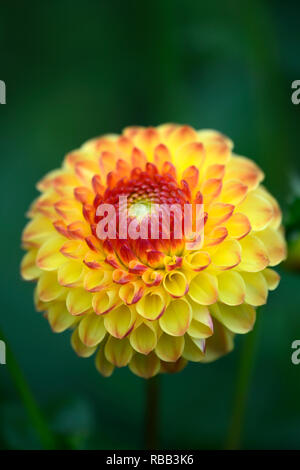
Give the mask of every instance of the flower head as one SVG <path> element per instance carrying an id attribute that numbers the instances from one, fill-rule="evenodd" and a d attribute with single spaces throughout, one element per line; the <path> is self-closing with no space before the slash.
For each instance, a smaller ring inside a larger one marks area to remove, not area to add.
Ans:
<path id="1" fill-rule="evenodd" d="M 65 157 L 62 167 L 48 174 L 38 185 L 41 195 L 34 201 L 29 212 L 30 221 L 23 232 L 23 244 L 27 252 L 23 259 L 21 270 L 24 279 L 37 281 L 35 292 L 36 309 L 45 312 L 53 331 L 60 332 L 72 327 L 72 346 L 79 356 L 88 357 L 96 352 L 96 367 L 105 376 L 109 376 L 115 367 L 129 366 L 135 374 L 148 378 L 160 372 L 174 372 L 183 368 L 187 361 L 209 362 L 232 350 L 234 334 L 250 332 L 255 322 L 256 307 L 266 303 L 268 291 L 276 288 L 280 278 L 271 268 L 285 259 L 286 251 L 281 225 L 281 213 L 277 202 L 261 184 L 264 174 L 250 159 L 232 154 L 232 142 L 220 133 L 209 130 L 195 131 L 192 127 L 168 124 L 153 128 L 126 128 L 122 135 L 108 135 L 91 140 Z M 185 223 L 184 207 L 191 207 L 189 230 L 194 231 L 197 205 L 202 207 L 200 227 L 196 226 L 193 243 L 184 230 L 179 238 L 175 232 Z M 156 213 L 153 207 L 168 207 L 172 205 L 182 210 L 177 214 Z M 125 200 L 128 218 L 121 224 L 121 206 Z M 117 217 L 104 220 L 108 213 L 100 209 L 112 207 Z M 156 224 L 155 237 L 149 228 L 155 220 Z M 141 236 L 142 225 L 148 231 L 146 237 Z"/>

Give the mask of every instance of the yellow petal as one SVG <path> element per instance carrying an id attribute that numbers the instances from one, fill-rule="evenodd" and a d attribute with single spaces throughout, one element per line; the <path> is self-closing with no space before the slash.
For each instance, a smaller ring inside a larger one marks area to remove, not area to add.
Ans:
<path id="1" fill-rule="evenodd" d="M 268 254 L 266 249 L 264 245 L 259 238 L 251 234 L 249 234 L 239 242 L 242 250 L 241 255 L 241 262 L 238 267 L 239 270 L 250 272 L 257 272 L 262 270 L 269 265 L 269 261 Z"/>
<path id="2" fill-rule="evenodd" d="M 226 168 L 226 172 L 225 177 L 228 181 L 233 179 L 238 180 L 245 185 L 250 189 L 256 188 L 260 182 L 264 179 L 264 174 L 260 168 L 253 162 L 247 158 L 234 155 L 228 163 Z"/>
<path id="3" fill-rule="evenodd" d="M 180 175 L 187 167 L 194 166 L 200 170 L 203 164 L 205 157 L 204 149 L 202 144 L 198 142 L 193 142 L 185 145 L 180 148 L 175 154 L 175 165 Z"/>
<path id="4" fill-rule="evenodd" d="M 131 359 L 133 354 L 133 350 L 129 342 L 128 338 L 119 339 L 113 338 L 115 337 L 110 336 L 105 346 L 104 351 L 106 359 L 117 367 L 124 367 L 129 363 Z"/>
<path id="5" fill-rule="evenodd" d="M 78 327 L 73 333 L 71 339 L 71 343 L 72 347 L 78 356 L 85 358 L 90 357 L 95 351 L 97 346 L 93 347 L 88 347 L 82 343 L 82 342 L 79 337 L 78 331 Z"/>
<path id="6" fill-rule="evenodd" d="M 273 217 L 273 208 L 270 202 L 265 198 L 256 193 L 256 191 L 250 191 L 242 203 L 237 206 L 237 211 L 242 213 L 246 215 L 250 223 L 253 230 L 257 231 L 262 230 L 268 226 Z"/>
<path id="7" fill-rule="evenodd" d="M 43 215 L 38 214 L 27 224 L 23 232 L 22 236 L 22 240 L 25 245 L 35 246 L 39 247 L 50 237 L 55 234 L 55 230 L 51 221 L 51 220 Z"/>
<path id="8" fill-rule="evenodd" d="M 38 278 L 42 272 L 40 268 L 36 265 L 36 259 L 37 251 L 35 250 L 30 250 L 24 256 L 22 260 L 21 267 L 21 274 L 23 279 L 26 280 L 33 280 Z"/>
<path id="9" fill-rule="evenodd" d="M 256 193 L 260 195 L 269 201 L 273 208 L 273 217 L 269 224 L 269 227 L 271 227 L 275 229 L 275 230 L 279 228 L 281 224 L 282 220 L 282 213 L 280 208 L 276 200 L 266 189 L 266 188 L 261 185 L 256 189 Z"/>
<path id="10" fill-rule="evenodd" d="M 208 218 L 206 223 L 205 230 L 210 229 L 227 221 L 231 216 L 235 207 L 231 204 L 228 204 L 217 202 L 215 203 L 214 203 L 210 206 L 209 211 Z"/>
<path id="11" fill-rule="evenodd" d="M 155 351 L 158 357 L 162 360 L 168 362 L 176 362 L 182 354 L 184 347 L 185 339 L 184 341 L 184 336 L 171 336 L 167 334 L 163 333 L 160 337 L 156 347 Z"/>
<path id="12" fill-rule="evenodd" d="M 253 306 L 258 306 L 266 304 L 268 293 L 268 286 L 266 281 L 264 277 L 260 272 L 254 273 L 247 273 L 245 272 L 241 274 L 245 282 L 246 290 L 245 302 Z"/>
<path id="13" fill-rule="evenodd" d="M 183 272 L 174 270 L 166 274 L 164 279 L 163 282 L 165 289 L 172 297 L 177 298 L 184 296 L 187 293 L 188 289 L 188 283 L 186 278 Z"/>
<path id="14" fill-rule="evenodd" d="M 270 227 L 269 227 L 255 235 L 261 240 L 265 247 L 270 261 L 270 266 L 274 266 L 278 264 L 285 259 L 287 254 L 286 249 L 286 243 L 283 236 L 281 232 Z"/>
<path id="15" fill-rule="evenodd" d="M 39 268 L 46 271 L 50 271 L 55 270 L 61 265 L 65 262 L 65 257 L 61 254 L 60 249 L 62 246 L 64 241 L 63 237 L 59 236 L 53 236 L 42 244 L 42 245 L 38 251 L 37 256 L 36 263 Z"/>
<path id="16" fill-rule="evenodd" d="M 101 269 L 91 269 L 85 275 L 83 285 L 84 283 L 84 288 L 90 292 L 96 292 L 110 285 L 112 281 L 112 271 L 105 270 Z"/>
<path id="17" fill-rule="evenodd" d="M 280 277 L 277 272 L 271 269 L 267 268 L 266 269 L 262 271 L 262 273 L 268 285 L 268 289 L 271 290 L 271 291 L 276 289 L 280 281 Z"/>
<path id="18" fill-rule="evenodd" d="M 237 306 L 230 306 L 220 303 L 218 303 L 211 306 L 210 309 L 213 316 L 227 328 L 234 333 L 243 334 L 249 332 L 253 327 L 255 322 L 256 316 L 256 312 L 254 308 L 250 305 L 244 304 Z"/>
<path id="19" fill-rule="evenodd" d="M 95 364 L 98 371 L 105 377 L 110 377 L 112 374 L 115 368 L 113 364 L 112 364 L 106 359 L 104 351 L 104 346 L 101 345 L 98 352 L 96 356 Z"/>
<path id="20" fill-rule="evenodd" d="M 234 271 L 226 271 L 228 272 L 221 273 L 218 277 L 218 285 L 219 297 L 220 301 L 228 305 L 234 306 L 235 305 L 239 305 L 243 303 L 245 299 L 245 294 L 246 290 L 245 283 L 241 275 Z"/>
<path id="21" fill-rule="evenodd" d="M 205 272 L 201 272 L 194 277 L 190 283 L 189 296 L 196 302 L 203 305 L 209 305 L 215 303 L 217 299 L 218 294 L 217 287 L 217 282 L 216 277 L 209 274 Z"/>
<path id="22" fill-rule="evenodd" d="M 39 297 L 42 301 L 47 302 L 54 300 L 60 295 L 64 293 L 64 289 L 58 284 L 57 279 L 57 272 L 44 272 L 40 277 L 37 284 L 37 292 Z"/>
<path id="23" fill-rule="evenodd" d="M 92 295 L 88 292 L 83 289 L 79 288 L 74 288 L 69 290 L 66 300 L 66 305 L 69 312 L 73 315 L 78 315 L 82 314 L 91 309 L 92 305 Z"/>
<path id="24" fill-rule="evenodd" d="M 83 271 L 83 264 L 76 261 L 71 260 L 66 262 L 58 268 L 57 278 L 60 285 L 67 287 L 74 287 L 82 285 Z"/>
<path id="25" fill-rule="evenodd" d="M 98 293 L 94 294 L 92 301 L 92 305 L 94 310 L 96 314 L 100 315 L 105 314 L 109 312 L 118 306 L 120 302 L 117 289 L 114 288 L 110 289 L 104 290 Z"/>
<path id="26" fill-rule="evenodd" d="M 238 180 L 227 180 L 223 185 L 222 192 L 220 197 L 220 201 L 224 203 L 227 203 L 232 204 L 235 206 L 242 202 L 245 198 L 247 194 L 248 188 L 245 184 L 242 183 Z"/>
<path id="27" fill-rule="evenodd" d="M 239 244 L 236 240 L 228 239 L 219 245 L 216 250 L 211 256 L 212 262 L 218 269 L 224 270 L 231 269 L 239 264 L 241 260 L 241 249 Z"/>
<path id="28" fill-rule="evenodd" d="M 145 355 L 149 354 L 155 347 L 157 342 L 157 338 L 155 329 L 150 323 L 144 323 L 144 322 L 132 331 L 130 335 L 130 343 L 133 348 L 138 352 Z"/>
<path id="29" fill-rule="evenodd" d="M 188 360 L 194 362 L 199 362 L 203 360 L 205 353 L 206 340 L 204 339 L 197 339 L 199 340 L 194 339 L 188 335 L 185 335 L 185 344 L 183 353 L 183 357 Z"/>
<path id="30" fill-rule="evenodd" d="M 158 374 L 160 370 L 160 361 L 156 354 L 152 352 L 146 356 L 141 354 L 137 353 L 133 356 L 129 364 L 129 367 L 132 372 L 140 377 L 148 379 Z"/>
<path id="31" fill-rule="evenodd" d="M 104 324 L 106 329 L 110 334 L 116 338 L 121 339 L 128 335 L 132 329 L 134 325 L 136 319 L 136 315 L 133 309 L 125 305 L 121 305 L 107 314 L 104 319 Z"/>
<path id="32" fill-rule="evenodd" d="M 158 290 L 147 292 L 136 305 L 136 309 L 139 314 L 143 317 L 149 320 L 155 320 L 159 318 L 164 312 L 166 308 L 167 302 L 166 297 L 162 291 L 158 289 Z"/>
<path id="33" fill-rule="evenodd" d="M 140 300 L 143 294 L 144 290 L 144 286 L 142 282 L 138 281 L 134 282 L 132 282 L 124 285 L 120 287 L 119 294 L 120 298 L 128 305 L 130 305 L 134 304 Z"/>
<path id="34" fill-rule="evenodd" d="M 208 307 L 200 305 L 190 299 L 190 303 L 192 308 L 192 312 L 193 318 L 187 331 L 189 335 L 195 338 L 201 339 L 205 339 L 213 334 L 213 323 Z"/>
<path id="35" fill-rule="evenodd" d="M 214 333 L 211 337 L 207 339 L 206 343 L 206 347 L 205 356 L 202 362 L 206 363 L 213 361 L 226 354 L 232 351 L 234 345 L 233 340 L 234 334 L 226 328 L 215 319 L 214 320 Z"/>
<path id="36" fill-rule="evenodd" d="M 228 236 L 234 238 L 238 240 L 241 239 L 247 235 L 251 230 L 251 225 L 246 215 L 237 212 L 236 214 L 235 212 L 226 224 L 226 227 L 228 231 Z"/>
<path id="37" fill-rule="evenodd" d="M 57 302 L 50 306 L 47 312 L 47 318 L 51 327 L 54 333 L 58 333 L 62 332 L 66 330 L 72 326 L 77 323 L 77 318 L 71 315 L 67 310 L 65 302 Z"/>
<path id="38" fill-rule="evenodd" d="M 205 252 L 197 251 L 196 252 L 189 254 L 184 257 L 184 262 L 185 266 L 194 271 L 201 271 L 207 267 L 210 264 L 211 260 L 209 253 Z"/>
<path id="39" fill-rule="evenodd" d="M 182 299 L 171 301 L 171 302 L 162 316 L 159 320 L 160 326 L 164 332 L 170 335 L 175 336 L 182 336 L 186 332 L 189 327 L 192 317 L 192 313 L 190 304 L 186 300 Z"/>
<path id="40" fill-rule="evenodd" d="M 78 329 L 79 337 L 83 344 L 84 344 L 88 347 L 93 347 L 100 343 L 103 339 L 106 333 L 106 330 L 104 324 L 103 318 L 95 314 L 91 313 L 92 314 L 88 314 L 80 321 Z"/>

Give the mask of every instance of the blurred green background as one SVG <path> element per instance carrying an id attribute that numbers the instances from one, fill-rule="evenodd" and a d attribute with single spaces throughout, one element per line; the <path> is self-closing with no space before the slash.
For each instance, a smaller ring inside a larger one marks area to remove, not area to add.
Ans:
<path id="1" fill-rule="evenodd" d="M 19 271 L 21 257 L 20 238 L 25 221 L 24 215 L 36 193 L 35 184 L 48 171 L 59 166 L 65 154 L 93 136 L 109 132 L 119 132 L 127 125 L 155 125 L 167 121 L 186 123 L 198 128 L 215 128 L 232 137 L 237 152 L 254 159 L 265 171 L 267 186 L 286 209 L 289 198 L 291 177 L 299 170 L 299 140 L 300 108 L 291 103 L 291 82 L 300 78 L 300 61 L 299 2 L 229 1 L 164 0 L 138 1 L 57 1 L 29 2 L 2 2 L 0 20 L 0 77 L 7 85 L 7 105 L 0 105 L 1 263 L 1 310 L 0 325 L 52 430 L 60 436 L 61 447 L 92 448 L 143 448 L 145 381 L 131 374 L 128 369 L 117 370 L 110 379 L 104 379 L 97 373 L 92 359 L 79 359 L 69 346 L 69 333 L 54 335 L 41 315 L 33 311 L 32 284 L 21 281 Z M 300 338 L 300 277 L 281 268 L 282 282 L 260 315 L 252 380 L 250 386 L 241 446 L 245 448 L 300 448 L 300 367 L 291 363 L 291 341 Z M 162 377 L 160 411 L 160 448 L 204 449 L 224 447 L 231 417 L 239 361 L 246 337 L 239 337 L 233 353 L 210 365 L 191 364 L 180 374 Z M 20 449 L 41 447 L 12 382 L 7 366 L 0 365 L 0 447 Z"/>

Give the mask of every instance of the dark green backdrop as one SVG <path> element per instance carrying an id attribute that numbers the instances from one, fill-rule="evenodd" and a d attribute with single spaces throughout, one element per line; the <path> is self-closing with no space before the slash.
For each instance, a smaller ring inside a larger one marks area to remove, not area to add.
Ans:
<path id="1" fill-rule="evenodd" d="M 21 231 L 25 223 L 24 214 L 36 194 L 35 183 L 48 171 L 60 165 L 64 154 L 93 136 L 108 132 L 120 132 L 123 127 L 131 124 L 154 125 L 167 121 L 186 123 L 199 128 L 215 128 L 232 137 L 237 152 L 253 158 L 265 171 L 267 185 L 285 208 L 289 197 L 291 176 L 299 169 L 299 107 L 291 104 L 291 81 L 300 78 L 299 2 L 167 0 L 135 1 L 18 1 L 2 2 L 0 8 L 0 77 L 7 85 L 7 105 L 0 105 L 1 271 L 1 312 L 0 323 L 33 392 L 52 428 L 76 448 L 143 448 L 144 381 L 132 375 L 127 369 L 117 370 L 110 379 L 103 379 L 96 371 L 92 360 L 78 359 L 70 348 L 68 334 L 54 335 L 41 315 L 33 311 L 32 285 L 21 281 L 19 273 Z M 299 276 L 289 274 L 281 268 L 282 282 L 260 317 L 253 376 L 250 387 L 242 444 L 243 448 L 300 448 L 300 367 L 291 364 L 291 342 L 300 338 L 300 301 Z M 210 365 L 190 364 L 181 374 L 163 377 L 160 414 L 161 448 L 219 448 L 224 446 L 232 409 L 238 364 L 245 338 L 238 338 L 234 353 Z M 5 448 L 39 448 L 40 444 L 27 418 L 6 366 L 0 367 L 0 445 Z"/>

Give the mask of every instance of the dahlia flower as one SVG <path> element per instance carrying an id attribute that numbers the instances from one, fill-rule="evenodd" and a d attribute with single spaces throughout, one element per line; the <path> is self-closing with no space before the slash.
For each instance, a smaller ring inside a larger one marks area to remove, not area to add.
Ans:
<path id="1" fill-rule="evenodd" d="M 286 247 L 281 224 L 281 211 L 275 199 L 261 184 L 265 174 L 250 160 L 232 153 L 233 144 L 230 139 L 213 130 L 197 131 L 187 126 L 166 124 L 153 128 L 129 127 L 120 135 L 106 135 L 89 141 L 65 157 L 62 167 L 47 174 L 36 186 L 41 194 L 33 203 L 29 211 L 30 220 L 23 233 L 23 245 L 27 252 L 22 261 L 21 270 L 24 280 L 36 280 L 35 303 L 38 311 L 44 312 L 54 333 L 72 329 L 71 344 L 76 353 L 83 358 L 95 354 L 96 368 L 105 376 L 110 376 L 115 367 L 129 366 L 132 372 L 147 379 L 161 372 L 177 372 L 189 361 L 210 362 L 232 350 L 234 335 L 248 333 L 254 326 L 257 307 L 266 303 L 269 291 L 277 287 L 280 278 L 272 268 L 286 257 Z M 101 204 L 119 205 L 119 196 L 127 197 L 129 221 L 151 220 L 151 204 L 203 205 L 203 224 L 200 243 L 193 245 L 184 235 L 179 239 L 173 236 L 173 225 L 168 239 L 162 236 L 162 223 L 160 219 L 158 238 L 121 238 L 119 221 L 115 222 L 116 236 L 99 237 L 97 231 L 101 217 L 96 213 Z"/>

